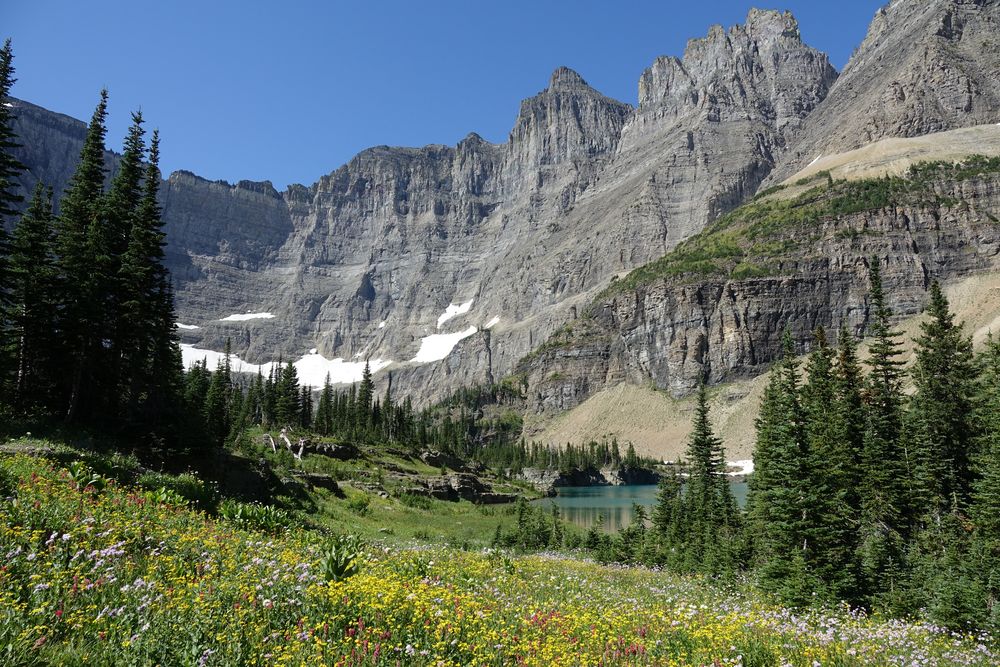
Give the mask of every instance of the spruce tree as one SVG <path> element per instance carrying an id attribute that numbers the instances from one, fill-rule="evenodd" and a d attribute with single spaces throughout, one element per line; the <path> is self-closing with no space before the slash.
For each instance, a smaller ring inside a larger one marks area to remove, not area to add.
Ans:
<path id="1" fill-rule="evenodd" d="M 77 168 L 62 199 L 57 234 L 61 299 L 58 329 L 61 338 L 59 348 L 65 355 L 64 366 L 67 370 L 65 391 L 66 401 L 65 415 L 68 421 L 76 420 L 80 414 L 86 414 L 84 390 L 92 387 L 102 348 L 100 334 L 103 324 L 100 320 L 102 300 L 97 292 L 99 285 L 93 276 L 94 260 L 89 242 L 91 226 L 99 224 L 104 192 L 105 167 L 104 162 L 107 108 L 107 90 L 102 90 L 100 101 L 90 121 Z M 89 397 L 97 392 L 87 391 Z"/>
<path id="2" fill-rule="evenodd" d="M 916 340 L 915 362 L 912 372 L 915 390 L 909 404 L 906 440 L 909 450 L 910 476 L 912 483 L 910 502 L 914 519 L 919 519 L 928 513 L 943 509 L 950 505 L 961 507 L 967 503 L 971 489 L 970 455 L 975 434 L 974 416 L 973 412 L 976 376 L 971 339 L 963 333 L 961 324 L 956 322 L 938 282 L 933 281 L 930 292 L 929 319 L 921 324 L 921 334 Z"/>
<path id="3" fill-rule="evenodd" d="M 887 303 L 883 289 L 879 259 L 872 257 L 870 269 L 871 292 L 869 299 L 870 370 L 865 387 L 866 419 L 862 458 L 860 560 L 870 588 L 875 594 L 895 595 L 901 575 L 906 496 L 904 455 L 900 445 L 903 401 L 898 334 L 891 327 L 892 312 Z"/>
<path id="4" fill-rule="evenodd" d="M 133 341 L 137 330 L 153 325 L 149 321 L 140 319 L 134 311 L 123 307 L 125 302 L 134 299 L 133 275 L 122 271 L 122 261 L 127 247 L 129 232 L 142 192 L 143 159 L 145 148 L 142 113 L 133 113 L 119 166 L 107 193 L 101 202 L 100 219 L 88 227 L 88 242 L 92 263 L 91 272 L 92 296 L 100 302 L 92 305 L 99 310 L 97 334 L 102 342 L 101 348 L 109 348 L 95 371 L 100 378 L 97 382 L 105 404 L 102 409 L 107 415 L 119 415 L 123 410 L 130 419 L 140 398 L 130 391 L 132 382 L 127 380 L 124 387 L 122 378 L 139 374 L 139 369 L 127 367 L 137 363 Z"/>
<path id="5" fill-rule="evenodd" d="M 333 391 L 330 374 L 327 373 L 314 418 L 314 430 L 322 435 L 329 435 L 333 429 L 334 414 L 333 397 Z"/>
<path id="6" fill-rule="evenodd" d="M 828 346 L 824 329 L 818 328 L 814 335 L 815 345 L 806 367 L 807 382 L 802 389 L 802 404 L 805 428 L 806 456 L 803 465 L 805 485 L 807 521 L 805 531 L 810 547 L 805 556 L 807 564 L 821 587 L 816 593 L 827 600 L 855 600 L 858 594 L 857 545 L 858 508 L 852 501 L 853 486 L 856 482 L 855 454 L 852 450 L 850 432 L 853 428 L 860 433 L 860 428 L 846 422 L 857 394 L 857 386 L 852 393 L 846 383 L 838 380 L 834 367 L 834 351 Z M 851 369 L 852 340 L 842 331 L 845 362 L 845 376 L 854 375 L 857 369 Z"/>
<path id="7" fill-rule="evenodd" d="M 276 397 L 275 402 L 275 417 L 279 427 L 290 427 L 299 423 L 300 403 L 300 394 L 296 369 L 290 360 L 280 371 L 275 390 Z"/>
<path id="8" fill-rule="evenodd" d="M 804 469 L 807 454 L 794 345 L 787 330 L 783 339 L 783 357 L 771 374 L 756 422 L 755 469 L 749 483 L 748 522 L 752 538 L 754 562 L 757 566 L 762 586 L 791 604 L 804 604 L 816 586 L 808 574 L 805 553 L 811 546 L 808 541 L 807 491 L 804 487 L 808 482 Z"/>
<path id="9" fill-rule="evenodd" d="M 0 52 L 0 403 L 4 402 L 11 362 L 10 351 L 16 347 L 16 332 L 11 332 L 8 318 L 11 311 L 11 295 L 8 286 L 11 280 L 8 261 L 11 250 L 5 224 L 16 212 L 16 205 L 23 200 L 16 190 L 16 180 L 26 168 L 13 156 L 13 151 L 20 147 L 14 130 L 12 107 L 8 106 L 9 94 L 15 81 L 11 40 L 7 38 Z"/>
<path id="10" fill-rule="evenodd" d="M 38 183 L 30 203 L 13 233 L 10 260 L 10 303 L 9 318 L 15 368 L 13 391 L 13 404 L 20 409 L 50 405 L 56 372 L 53 356 L 56 344 L 52 324 L 56 317 L 57 289 L 54 247 L 54 235 L 52 211 L 52 192 Z"/>
<path id="11" fill-rule="evenodd" d="M 717 574 L 730 571 L 735 567 L 735 542 L 738 512 L 725 472 L 725 456 L 722 442 L 713 432 L 710 421 L 706 386 L 702 382 L 699 386 L 692 432 L 688 443 L 686 456 L 689 475 L 682 505 L 688 532 L 686 550 L 691 569 Z"/>
<path id="12" fill-rule="evenodd" d="M 990 336 L 983 357 L 984 365 L 979 401 L 979 436 L 977 444 L 978 455 L 973 462 L 977 476 L 974 485 L 970 514 L 974 522 L 973 546 L 974 564 L 978 572 L 979 589 L 983 624 L 994 632 L 1000 631 L 1000 342 Z"/>
<path id="13" fill-rule="evenodd" d="M 7 241 L 2 222 L 17 213 L 16 205 L 22 201 L 22 197 L 17 194 L 15 182 L 19 176 L 26 168 L 13 156 L 13 151 L 21 146 L 14 131 L 13 124 L 14 119 L 12 107 L 8 106 L 11 88 L 16 81 L 14 75 L 12 41 L 8 37 L 0 51 L 0 239 Z M 7 246 L 0 246 L 0 251 L 5 250 Z"/>

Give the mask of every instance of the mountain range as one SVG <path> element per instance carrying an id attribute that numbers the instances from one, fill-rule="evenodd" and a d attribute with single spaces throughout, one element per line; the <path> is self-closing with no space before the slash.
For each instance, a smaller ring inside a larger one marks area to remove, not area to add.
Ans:
<path id="1" fill-rule="evenodd" d="M 427 404 L 463 387 L 514 378 L 523 385 L 531 433 L 540 437 L 553 422 L 598 396 L 630 387 L 683 398 L 705 376 L 713 384 L 753 379 L 777 357 L 785 328 L 804 352 L 817 325 L 862 336 L 868 318 L 867 260 L 879 255 L 894 308 L 901 317 L 919 313 L 930 281 L 994 272 L 1000 247 L 1000 173 L 941 170 L 925 175 L 919 193 L 908 191 L 798 226 L 761 232 L 758 213 L 814 206 L 800 198 L 811 187 L 830 183 L 829 202 L 859 195 L 848 184 L 899 173 L 920 160 L 960 160 L 974 154 L 1000 155 L 1000 2 L 993 0 L 896 0 L 877 12 L 864 40 L 839 74 L 825 55 L 804 43 L 792 14 L 752 9 L 741 26 L 712 26 L 704 37 L 690 40 L 682 57 L 660 56 L 639 76 L 637 107 L 606 97 L 568 67 L 555 70 L 546 89 L 523 102 L 506 143 L 493 144 L 472 133 L 455 146 L 373 147 L 309 186 L 293 185 L 280 193 L 268 182 L 211 182 L 185 170 L 171 174 L 160 189 L 185 359 L 216 358 L 228 339 L 247 371 L 277 360 L 296 360 L 304 383 L 357 380 L 367 359 L 381 383 L 391 371 L 394 387 Z M 62 192 L 72 175 L 86 129 L 84 123 L 23 101 L 15 101 L 25 193 L 41 180 Z M 653 434 L 641 448 L 659 453 L 669 449 Z M 597 436 L 603 426 L 575 431 L 579 438 Z M 628 423 L 613 432 L 629 440 Z"/>

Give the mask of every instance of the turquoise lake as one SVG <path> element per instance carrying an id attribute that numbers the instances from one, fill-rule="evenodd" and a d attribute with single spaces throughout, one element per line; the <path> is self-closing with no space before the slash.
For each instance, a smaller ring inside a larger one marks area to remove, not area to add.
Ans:
<path id="1" fill-rule="evenodd" d="M 621 486 L 559 487 L 556 496 L 535 501 L 547 507 L 551 502 L 558 506 L 563 517 L 575 524 L 584 528 L 589 528 L 597 522 L 600 516 L 604 516 L 604 528 L 610 532 L 615 532 L 631 522 L 633 502 L 651 508 L 655 503 L 657 485 L 632 485 Z M 734 494 L 741 507 L 745 504 L 747 492 L 747 482 L 738 482 L 730 484 Z"/>

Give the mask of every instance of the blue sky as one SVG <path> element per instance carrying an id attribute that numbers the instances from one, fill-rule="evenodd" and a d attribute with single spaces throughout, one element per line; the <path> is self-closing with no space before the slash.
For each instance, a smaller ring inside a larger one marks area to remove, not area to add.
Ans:
<path id="1" fill-rule="evenodd" d="M 279 189 L 292 182 L 311 183 L 371 145 L 453 144 L 473 130 L 493 142 L 505 141 L 522 100 L 543 89 L 556 66 L 569 65 L 602 93 L 635 104 L 639 74 L 659 55 L 681 55 L 688 38 L 705 35 L 709 25 L 742 23 L 750 6 L 792 10 L 806 42 L 828 53 L 838 70 L 843 67 L 883 0 L 845 0 L 837 3 L 787 0 L 778 5 L 731 0 L 614 2 L 523 0 L 475 2 L 457 0 L 232 2 L 221 0 L 95 0 L 0 0 L 0 36 L 13 38 L 17 75 L 13 95 L 80 119 L 89 119 L 101 87 L 110 89 L 109 147 L 119 148 L 132 109 L 142 108 L 150 126 L 161 128 L 164 172 L 185 168 L 210 179 L 270 179 Z"/>

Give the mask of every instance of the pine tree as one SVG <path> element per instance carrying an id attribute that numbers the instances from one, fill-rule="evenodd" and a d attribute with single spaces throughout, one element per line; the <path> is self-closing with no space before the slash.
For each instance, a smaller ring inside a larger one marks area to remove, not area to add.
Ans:
<path id="1" fill-rule="evenodd" d="M 218 447 L 222 447 L 232 427 L 231 414 L 231 404 L 232 384 L 230 354 L 231 345 L 227 338 L 224 358 L 219 360 L 215 371 L 212 375 L 205 398 L 204 410 L 206 429 L 212 443 Z"/>
<path id="2" fill-rule="evenodd" d="M 299 425 L 304 429 L 310 429 L 313 424 L 313 411 L 312 388 L 308 386 L 304 386 L 301 390 L 300 398 L 299 417 Z"/>
<path id="3" fill-rule="evenodd" d="M 738 512 L 725 472 L 725 457 L 722 442 L 715 435 L 711 427 L 706 386 L 701 382 L 698 391 L 692 432 L 687 446 L 688 482 L 681 507 L 687 528 L 686 543 L 687 559 L 693 569 L 715 574 L 731 571 L 735 566 L 735 541 Z"/>
<path id="4" fill-rule="evenodd" d="M 13 216 L 17 213 L 15 206 L 22 201 L 22 197 L 16 193 L 15 182 L 19 176 L 26 168 L 13 156 L 13 151 L 21 146 L 13 129 L 13 116 L 12 107 L 8 106 L 11 88 L 16 81 L 14 75 L 12 40 L 8 38 L 0 50 L 0 239 L 6 240 L 2 227 L 5 218 Z"/>
<path id="5" fill-rule="evenodd" d="M 808 381 L 801 390 L 807 455 L 804 464 L 807 521 L 806 536 L 810 547 L 805 557 L 810 570 L 823 587 L 816 594 L 830 600 L 855 600 L 858 592 L 858 573 L 856 564 L 858 508 L 852 502 L 852 487 L 856 482 L 856 466 L 849 433 L 853 426 L 844 421 L 850 413 L 857 389 L 852 393 L 844 381 L 838 382 L 833 363 L 835 354 L 827 343 L 825 331 L 820 327 L 814 334 L 815 347 L 810 355 L 806 370 Z M 853 341 L 842 331 L 846 378 L 858 371 L 851 367 Z"/>
<path id="6" fill-rule="evenodd" d="M 102 327 L 101 297 L 96 292 L 99 285 L 93 278 L 94 260 L 89 242 L 91 226 L 99 224 L 104 192 L 105 167 L 104 162 L 107 108 L 107 90 L 102 90 L 100 101 L 91 119 L 77 168 L 62 199 L 57 234 L 57 243 L 62 300 L 58 325 L 61 340 L 59 348 L 65 353 L 65 366 L 68 370 L 66 388 L 66 420 L 72 421 L 85 412 L 84 389 L 91 387 L 102 349 L 99 333 Z M 87 391 L 89 397 L 97 392 Z"/>
<path id="7" fill-rule="evenodd" d="M 11 40 L 7 38 L 0 52 L 0 403 L 5 402 L 8 375 L 11 363 L 10 351 L 17 346 L 16 333 L 9 330 L 9 315 L 11 311 L 11 296 L 7 287 L 12 279 L 9 273 L 9 255 L 11 251 L 9 239 L 5 229 L 6 219 L 15 215 L 15 206 L 23 200 L 16 190 L 16 179 L 26 168 L 13 156 L 13 151 L 20 146 L 13 128 L 13 113 L 8 101 L 10 91 L 15 81 Z"/>
<path id="8" fill-rule="evenodd" d="M 979 437 L 977 445 L 978 455 L 973 464 L 978 474 L 974 486 L 970 514 L 974 522 L 973 547 L 981 597 L 983 624 L 994 632 L 1000 631 L 1000 342 L 990 336 L 984 355 L 984 369 L 979 402 Z"/>
<path id="9" fill-rule="evenodd" d="M 131 125 L 125 141 L 120 163 L 109 190 L 101 202 L 100 218 L 88 227 L 88 244 L 92 262 L 90 279 L 92 283 L 92 297 L 98 301 L 91 305 L 98 311 L 99 329 L 94 332 L 102 342 L 101 348 L 108 348 L 95 371 L 98 391 L 105 405 L 100 410 L 106 415 L 120 415 L 123 409 L 127 420 L 132 417 L 140 397 L 131 392 L 132 381 L 123 382 L 121 378 L 140 373 L 139 369 L 128 367 L 137 364 L 133 341 L 138 330 L 152 325 L 136 316 L 134 309 L 124 309 L 124 303 L 134 298 L 133 276 L 122 270 L 122 257 L 126 250 L 130 227 L 142 194 L 143 157 L 145 149 L 143 122 L 141 113 L 133 113 Z M 147 353 L 141 360 L 146 363 Z"/>
<path id="10" fill-rule="evenodd" d="M 370 425 L 372 401 L 374 396 L 374 385 L 369 363 L 366 359 L 362 379 L 359 386 L 355 408 L 355 428 L 359 434 L 366 433 Z"/>
<path id="11" fill-rule="evenodd" d="M 793 343 L 787 330 L 783 340 L 783 357 L 771 374 L 756 422 L 755 469 L 749 483 L 748 521 L 753 543 L 754 561 L 758 565 L 762 587 L 779 595 L 788 604 L 804 604 L 815 585 L 807 571 L 805 552 L 812 546 L 808 543 L 807 493 L 803 486 L 808 482 L 803 470 L 807 454 L 802 412 L 799 397 L 798 375 Z"/>
<path id="12" fill-rule="evenodd" d="M 904 484 L 906 470 L 900 445 L 902 408 L 903 404 L 898 335 L 891 327 L 892 312 L 887 304 L 882 284 L 880 262 L 872 257 L 870 272 L 871 289 L 869 334 L 873 339 L 870 345 L 870 370 L 866 384 L 866 428 L 863 439 L 860 553 L 861 563 L 873 592 L 894 595 L 901 573 L 906 488 Z"/>
<path id="13" fill-rule="evenodd" d="M 293 363 L 289 360 L 281 370 L 275 389 L 276 398 L 275 403 L 275 417 L 278 425 L 282 427 L 289 427 L 298 423 L 300 410 L 300 397 L 297 373 Z"/>
<path id="14" fill-rule="evenodd" d="M 330 374 L 327 373 L 314 418 L 314 429 L 322 435 L 329 435 L 333 430 L 334 412 L 333 401 L 333 391 Z"/>
<path id="15" fill-rule="evenodd" d="M 929 319 L 921 324 L 921 334 L 916 340 L 915 362 L 912 375 L 916 390 L 909 404 L 906 440 L 909 449 L 910 477 L 913 481 L 910 493 L 913 519 L 919 519 L 927 513 L 943 509 L 950 505 L 961 507 L 967 503 L 971 489 L 970 454 L 975 433 L 973 409 L 976 377 L 971 338 L 963 334 L 962 325 L 956 323 L 938 283 L 933 281 L 930 292 Z"/>
<path id="16" fill-rule="evenodd" d="M 18 408 L 38 407 L 50 403 L 56 370 L 53 358 L 55 343 L 52 324 L 56 316 L 56 277 L 51 189 L 47 190 L 39 183 L 36 187 L 30 204 L 13 232 L 10 260 L 10 287 L 11 305 L 9 318 L 15 363 L 13 403 Z"/>

